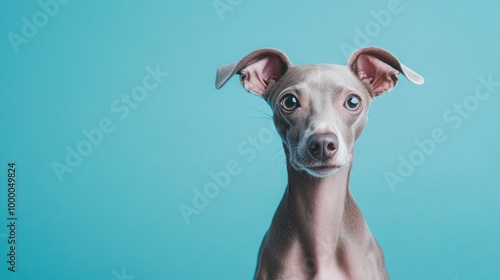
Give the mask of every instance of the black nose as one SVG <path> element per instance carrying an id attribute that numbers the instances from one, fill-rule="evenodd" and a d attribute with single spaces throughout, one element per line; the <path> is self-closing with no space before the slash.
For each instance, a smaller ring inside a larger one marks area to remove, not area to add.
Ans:
<path id="1" fill-rule="evenodd" d="M 338 139 L 332 132 L 327 134 L 319 134 L 313 135 L 308 139 L 307 144 L 307 149 L 309 153 L 313 158 L 317 160 L 324 161 L 333 158 L 337 150 L 338 146 Z"/>

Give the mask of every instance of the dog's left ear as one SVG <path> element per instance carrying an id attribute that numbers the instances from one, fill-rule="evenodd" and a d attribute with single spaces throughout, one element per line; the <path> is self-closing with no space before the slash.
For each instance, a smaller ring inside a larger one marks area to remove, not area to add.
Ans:
<path id="1" fill-rule="evenodd" d="M 235 74 L 240 75 L 240 82 L 246 90 L 260 96 L 266 100 L 268 87 L 271 81 L 276 81 L 281 78 L 291 65 L 291 63 L 286 55 L 282 52 L 280 50 L 267 48 L 268 49 L 259 49 L 249 54 L 239 61 L 231 64 L 219 66 L 217 70 L 216 83 L 216 88 L 219 89 Z"/>
<path id="2" fill-rule="evenodd" d="M 397 74 L 401 73 L 412 83 L 419 85 L 424 83 L 424 78 L 409 68 L 399 62 L 395 56 L 383 49 L 375 47 L 365 47 L 354 52 L 349 59 L 347 65 L 369 89 L 373 97 L 379 96 L 383 93 L 388 92 L 395 86 L 398 80 Z"/>

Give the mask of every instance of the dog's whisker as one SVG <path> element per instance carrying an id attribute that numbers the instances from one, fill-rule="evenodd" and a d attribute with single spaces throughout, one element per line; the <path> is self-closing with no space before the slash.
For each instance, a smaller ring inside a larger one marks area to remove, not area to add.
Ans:
<path id="1" fill-rule="evenodd" d="M 379 114 L 379 111 L 373 111 L 375 112 L 370 111 L 368 115 L 368 117 L 371 117 L 376 115 Z"/>
<path id="2" fill-rule="evenodd" d="M 287 160 L 283 158 L 287 157 L 283 155 L 283 156 L 278 157 L 275 161 L 275 165 L 277 165 L 279 161 L 285 161 Z"/>
<path id="3" fill-rule="evenodd" d="M 284 149 L 281 147 L 277 149 L 271 156 L 272 159 L 276 154 L 282 150 Z"/>
<path id="4" fill-rule="evenodd" d="M 259 112 L 263 114 L 271 119 L 272 119 L 273 116 L 272 115 L 261 110 L 254 107 L 251 107 L 251 109 L 252 109 Z"/>
<path id="5" fill-rule="evenodd" d="M 261 119 L 272 120 L 272 117 L 268 117 L 254 116 L 248 116 L 249 118 L 256 119 Z"/>

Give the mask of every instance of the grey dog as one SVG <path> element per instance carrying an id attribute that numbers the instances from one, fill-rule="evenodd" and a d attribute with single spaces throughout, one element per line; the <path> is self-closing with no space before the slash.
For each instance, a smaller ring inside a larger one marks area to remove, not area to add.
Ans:
<path id="1" fill-rule="evenodd" d="M 261 49 L 253 52 L 233 64 L 220 66 L 217 71 L 216 88 L 220 88 L 235 74 L 239 74 L 241 83 L 246 90 L 265 99 L 272 109 L 274 123 L 282 141 L 287 161 L 288 183 L 285 193 L 261 245 L 255 279 L 260 280 L 345 279 L 368 280 L 389 279 L 385 264 L 383 252 L 368 228 L 361 212 L 353 198 L 349 188 L 349 177 L 353 159 L 354 144 L 364 129 L 370 102 L 376 97 L 391 90 L 397 84 L 399 72 L 414 84 L 423 84 L 424 78 L 399 62 L 395 56 L 381 48 L 367 47 L 355 51 L 349 59 L 347 65 L 321 64 L 293 66 L 286 55 L 277 49 Z"/>

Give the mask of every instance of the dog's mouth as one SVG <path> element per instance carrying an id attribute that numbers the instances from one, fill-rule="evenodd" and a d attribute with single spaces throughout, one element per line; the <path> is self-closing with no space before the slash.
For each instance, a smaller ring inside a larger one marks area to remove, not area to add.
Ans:
<path id="1" fill-rule="evenodd" d="M 319 166 L 315 166 L 307 167 L 304 168 L 309 169 L 318 172 L 325 172 L 330 171 L 336 169 L 338 169 L 342 166 L 336 165 L 323 165 Z"/>
<path id="2" fill-rule="evenodd" d="M 337 165 L 328 165 L 322 164 L 324 165 L 303 166 L 301 166 L 301 169 L 308 173 L 310 175 L 314 177 L 322 178 L 331 176 L 338 172 L 339 170 L 343 168 L 343 166 Z"/>

